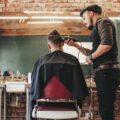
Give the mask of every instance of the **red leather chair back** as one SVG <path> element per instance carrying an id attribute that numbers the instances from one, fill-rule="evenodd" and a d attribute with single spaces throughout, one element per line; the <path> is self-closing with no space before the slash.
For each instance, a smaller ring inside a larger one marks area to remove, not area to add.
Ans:
<path id="1" fill-rule="evenodd" d="M 56 75 L 57 76 L 53 76 L 49 81 L 44 89 L 44 94 L 43 98 L 54 99 L 72 99 L 72 94 L 70 92 L 63 84 L 60 80 L 60 78 Z"/>

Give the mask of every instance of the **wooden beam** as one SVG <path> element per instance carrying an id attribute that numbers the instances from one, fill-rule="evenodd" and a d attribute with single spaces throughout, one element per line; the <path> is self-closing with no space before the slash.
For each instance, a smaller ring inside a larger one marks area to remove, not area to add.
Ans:
<path id="1" fill-rule="evenodd" d="M 79 21 L 79 23 L 75 21 L 73 22 L 67 22 L 69 21 L 66 22 L 62 24 L 31 24 L 23 23 L 9 22 L 3 22 L 5 23 L 0 22 L 0 29 L 30 29 L 34 28 L 32 29 L 37 28 L 35 29 L 44 28 L 60 28 L 69 27 L 67 28 L 71 27 L 69 28 L 74 27 L 78 27 L 76 28 L 82 27 L 80 28 L 84 27 L 83 23 L 80 23 Z"/>
<path id="2" fill-rule="evenodd" d="M 1 34 L 1 36 L 19 36 L 24 35 L 22 36 L 27 35 L 47 35 L 54 29 L 42 29 L 40 30 L 17 30 L 19 31 L 5 30 L 0 32 Z M 69 30 L 65 29 L 67 30 L 63 29 L 65 30 L 61 29 L 63 30 L 59 29 L 58 31 L 59 31 L 61 35 L 89 35 L 90 33 L 91 32 L 87 30 L 79 31 L 73 31 Z"/>

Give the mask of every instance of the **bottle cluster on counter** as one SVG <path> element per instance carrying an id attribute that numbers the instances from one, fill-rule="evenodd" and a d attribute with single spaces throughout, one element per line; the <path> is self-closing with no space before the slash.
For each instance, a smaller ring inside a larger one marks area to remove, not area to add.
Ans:
<path id="1" fill-rule="evenodd" d="M 8 81 L 11 82 L 9 81 L 13 82 L 11 81 L 21 82 L 19 81 L 24 82 L 28 82 L 28 79 L 26 75 L 24 74 L 13 74 L 9 76 L 5 76 L 1 75 L 0 78 L 0 83 L 4 83 Z"/>

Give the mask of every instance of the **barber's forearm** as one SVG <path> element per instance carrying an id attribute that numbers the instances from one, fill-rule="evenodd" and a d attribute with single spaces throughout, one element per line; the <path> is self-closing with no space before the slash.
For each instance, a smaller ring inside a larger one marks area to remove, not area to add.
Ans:
<path id="1" fill-rule="evenodd" d="M 92 54 L 92 59 L 95 59 L 103 55 L 108 52 L 111 48 L 113 46 L 107 45 L 100 45 L 97 50 L 93 53 Z"/>
<path id="2" fill-rule="evenodd" d="M 92 51 L 89 49 L 83 47 L 76 43 L 75 42 L 74 47 L 75 47 L 83 54 L 86 56 L 89 56 L 87 55 L 91 54 Z"/>

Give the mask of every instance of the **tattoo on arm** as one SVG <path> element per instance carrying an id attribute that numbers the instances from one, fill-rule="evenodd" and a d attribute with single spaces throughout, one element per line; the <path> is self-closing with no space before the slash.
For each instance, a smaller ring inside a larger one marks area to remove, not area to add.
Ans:
<path id="1" fill-rule="evenodd" d="M 92 51 L 89 49 L 85 48 L 81 46 L 78 47 L 78 46 L 75 47 L 79 50 L 80 50 L 81 53 L 87 56 L 91 54 Z"/>

